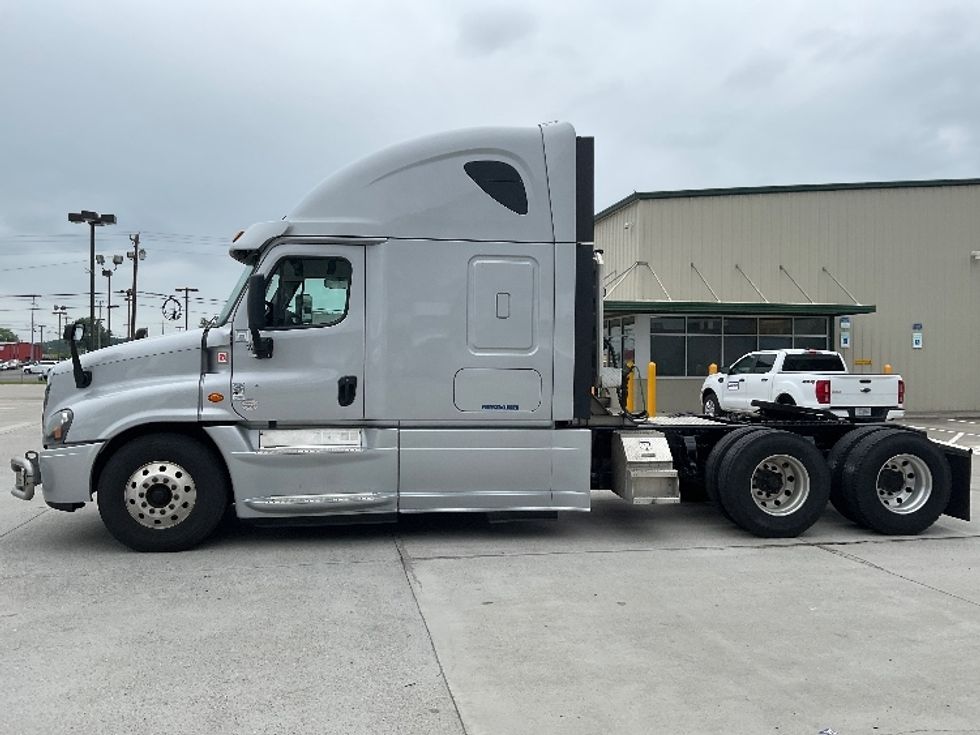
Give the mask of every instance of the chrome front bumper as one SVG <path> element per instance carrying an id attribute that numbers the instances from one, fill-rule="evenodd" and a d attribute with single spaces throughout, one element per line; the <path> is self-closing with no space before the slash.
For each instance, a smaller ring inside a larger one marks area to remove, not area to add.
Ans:
<path id="1" fill-rule="evenodd" d="M 38 452 L 28 451 L 23 458 L 14 458 L 10 459 L 10 465 L 15 475 L 15 485 L 11 492 L 14 497 L 28 501 L 32 500 L 35 494 L 36 487 L 41 484 L 41 473 Z"/>

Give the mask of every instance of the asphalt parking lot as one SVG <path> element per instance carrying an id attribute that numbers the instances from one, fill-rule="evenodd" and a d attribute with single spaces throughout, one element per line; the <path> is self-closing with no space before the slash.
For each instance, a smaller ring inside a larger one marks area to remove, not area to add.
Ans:
<path id="1" fill-rule="evenodd" d="M 175 555 L 138 555 L 111 540 L 92 506 L 70 515 L 11 498 L 9 472 L 0 499 L 0 732 L 5 733 L 637 733 L 841 733 L 980 733 L 980 535 L 977 524 L 944 518 L 920 538 L 887 538 L 863 532 L 832 511 L 800 540 L 766 541 L 747 536 L 706 505 L 630 507 L 608 492 L 594 493 L 593 512 L 552 521 L 492 524 L 475 517 L 426 517 L 386 527 L 261 529 L 230 522 L 204 548 Z M 0 444 L 8 457 L 37 446 L 42 385 L 0 385 Z M 945 441 L 980 448 L 980 421 L 917 418 L 909 421 Z M 974 469 L 973 500 L 980 485 Z"/>

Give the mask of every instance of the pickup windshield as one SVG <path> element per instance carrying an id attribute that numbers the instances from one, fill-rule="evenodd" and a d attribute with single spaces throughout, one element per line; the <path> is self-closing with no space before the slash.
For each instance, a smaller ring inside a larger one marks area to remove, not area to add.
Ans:
<path id="1" fill-rule="evenodd" d="M 215 322 L 217 326 L 225 324 L 246 285 L 247 281 L 253 270 L 253 266 L 248 266 L 243 269 L 238 280 L 232 290 L 225 304 Z"/>
<path id="2" fill-rule="evenodd" d="M 842 360 L 838 355 L 818 354 L 794 354 L 785 356 L 782 368 L 782 372 L 847 372 Z"/>

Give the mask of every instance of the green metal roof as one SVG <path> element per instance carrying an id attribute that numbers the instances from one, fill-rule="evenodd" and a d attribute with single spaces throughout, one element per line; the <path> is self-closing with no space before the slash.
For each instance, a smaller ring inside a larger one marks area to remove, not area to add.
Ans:
<path id="1" fill-rule="evenodd" d="M 816 303 L 725 302 L 665 301 L 642 300 L 638 301 L 627 301 L 609 300 L 604 302 L 604 311 L 606 315 L 640 314 L 688 314 L 752 316 L 783 315 L 841 316 L 873 313 L 877 310 L 875 305 Z"/>
<path id="2" fill-rule="evenodd" d="M 907 180 L 897 181 L 783 185 L 748 187 L 689 189 L 646 192 L 635 192 L 604 209 L 594 216 L 597 221 L 639 200 L 708 197 L 763 194 L 886 189 L 925 188 L 980 185 L 980 177 L 959 179 Z"/>

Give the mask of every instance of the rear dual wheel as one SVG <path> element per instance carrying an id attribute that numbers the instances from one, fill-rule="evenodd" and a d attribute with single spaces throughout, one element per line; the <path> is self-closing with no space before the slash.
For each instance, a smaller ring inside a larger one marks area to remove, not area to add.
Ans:
<path id="1" fill-rule="evenodd" d="M 789 432 L 765 429 L 746 433 L 726 447 L 717 470 L 716 490 L 720 504 L 727 516 L 742 528 L 760 537 L 796 537 L 812 526 L 819 518 L 828 502 L 830 491 L 830 473 L 823 456 L 811 441 Z"/>
<path id="2" fill-rule="evenodd" d="M 894 430 L 873 432 L 857 442 L 844 461 L 841 479 L 841 491 L 858 524 L 884 534 L 897 535 L 916 535 L 933 524 L 945 510 L 951 496 L 952 478 L 948 462 L 940 450 L 925 437 L 909 431 Z"/>
<path id="3" fill-rule="evenodd" d="M 884 431 L 894 432 L 901 431 L 893 427 L 876 425 L 861 427 L 850 431 L 841 437 L 834 445 L 828 455 L 827 460 L 831 475 L 831 487 L 830 502 L 839 513 L 850 521 L 861 524 L 851 499 L 852 493 L 845 493 L 843 480 L 844 466 L 848 458 L 856 446 L 864 439 L 873 434 Z"/>

